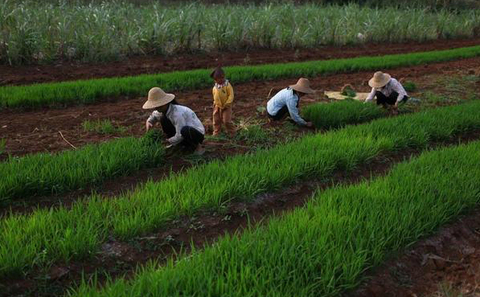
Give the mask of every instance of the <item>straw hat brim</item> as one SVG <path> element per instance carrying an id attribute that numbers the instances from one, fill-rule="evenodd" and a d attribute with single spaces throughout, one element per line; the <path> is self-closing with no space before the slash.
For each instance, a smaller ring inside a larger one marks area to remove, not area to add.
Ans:
<path id="1" fill-rule="evenodd" d="M 382 80 L 381 81 L 377 81 L 372 78 L 369 81 L 369 86 L 373 88 L 381 88 L 388 84 L 390 82 L 391 78 L 391 77 L 389 74 L 385 73 Z"/>
<path id="2" fill-rule="evenodd" d="M 311 94 L 316 92 L 312 89 L 308 87 L 303 86 L 296 84 L 294 85 L 290 85 L 289 87 L 294 90 L 298 92 L 304 93 L 307 94 Z"/>
<path id="3" fill-rule="evenodd" d="M 143 106 L 143 109 L 148 109 L 157 108 L 165 105 L 171 102 L 175 97 L 175 95 L 173 94 L 166 93 L 163 97 L 155 99 L 151 99 L 147 100 Z"/>

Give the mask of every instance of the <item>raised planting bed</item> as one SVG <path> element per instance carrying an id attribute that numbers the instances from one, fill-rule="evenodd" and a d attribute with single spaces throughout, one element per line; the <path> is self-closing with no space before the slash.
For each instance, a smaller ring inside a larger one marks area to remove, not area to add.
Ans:
<path id="1" fill-rule="evenodd" d="M 0 162 L 0 206 L 4 206 L 15 200 L 21 199 L 26 200 L 34 199 L 37 195 L 60 193 L 99 183 L 109 178 L 127 174 L 141 168 L 156 166 L 162 162 L 164 154 L 164 146 L 157 141 L 158 133 L 150 133 L 139 139 L 132 137 L 128 137 L 98 144 L 84 146 L 78 150 L 66 151 L 56 154 L 41 153 L 18 158 L 13 157 L 4 162 Z"/>
<path id="2" fill-rule="evenodd" d="M 161 86 L 165 91 L 172 92 L 205 88 L 212 86 L 212 81 L 209 75 L 211 70 L 204 69 L 129 77 L 82 80 L 70 82 L 36 84 L 28 86 L 10 86 L 0 87 L 0 108 L 12 108 L 16 107 L 33 108 L 56 105 L 92 103 L 107 98 L 122 96 L 146 96 L 149 89 L 155 86 Z M 235 84 L 259 80 L 271 80 L 283 78 L 296 78 L 301 76 L 310 77 L 327 74 L 365 70 L 373 70 L 440 62 L 458 59 L 475 57 L 480 55 L 480 46 L 474 46 L 448 50 L 417 53 L 390 55 L 375 57 L 365 57 L 280 64 L 272 64 L 252 66 L 238 66 L 226 67 L 227 75 L 231 82 Z"/>
<path id="3" fill-rule="evenodd" d="M 265 225 L 247 230 L 240 235 L 227 236 L 204 250 L 168 262 L 165 266 L 160 268 L 154 264 L 138 270 L 137 275 L 129 280 L 119 279 L 100 289 L 95 285 L 83 283 L 73 296 L 91 297 L 112 296 L 265 296 L 339 296 L 342 292 L 356 287 L 362 281 L 365 270 L 379 265 L 389 256 L 436 230 L 440 226 L 458 215 L 475 207 L 480 201 L 480 153 L 480 141 L 466 145 L 427 152 L 417 158 L 394 167 L 388 175 L 356 185 L 339 187 L 317 192 L 307 205 L 288 214 L 272 219 Z"/>
<path id="4" fill-rule="evenodd" d="M 394 118 L 377 120 L 365 125 L 353 126 L 324 134 L 313 135 L 294 142 L 271 149 L 229 158 L 224 161 L 214 161 L 172 176 L 158 183 L 151 182 L 131 193 L 107 200 L 96 197 L 75 204 L 69 209 L 61 207 L 52 211 L 41 210 L 28 215 L 12 215 L 3 219 L 0 225 L 0 276 L 18 275 L 38 265 L 45 265 L 53 261 L 87 257 L 96 252 L 108 236 L 127 239 L 159 228 L 166 222 L 184 215 L 192 215 L 201 209 L 220 209 L 231 200 L 251 200 L 258 194 L 277 189 L 293 183 L 301 178 L 329 176 L 340 170 L 351 170 L 359 164 L 366 164 L 376 157 L 407 148 L 426 148 L 430 142 L 449 140 L 452 136 L 463 134 L 480 127 L 479 100 L 458 106 L 442 108 Z"/>

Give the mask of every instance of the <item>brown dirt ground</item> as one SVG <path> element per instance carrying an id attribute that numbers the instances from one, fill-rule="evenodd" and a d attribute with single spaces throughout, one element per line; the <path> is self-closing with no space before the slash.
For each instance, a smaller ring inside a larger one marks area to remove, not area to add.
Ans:
<path id="1" fill-rule="evenodd" d="M 36 83 L 73 80 L 94 78 L 127 76 L 143 74 L 167 72 L 172 71 L 214 67 L 220 64 L 224 66 L 250 64 L 248 65 L 271 63 L 330 59 L 335 58 L 345 58 L 370 55 L 370 56 L 446 49 L 476 45 L 480 44 L 480 38 L 463 40 L 436 40 L 423 43 L 383 44 L 372 44 L 340 47 L 326 46 L 311 49 L 265 50 L 254 50 L 239 52 L 224 52 L 181 54 L 173 56 L 133 57 L 124 61 L 104 63 L 88 64 L 63 62 L 52 65 L 36 65 L 16 66 L 0 65 L 0 85 L 23 85 Z"/>
<path id="2" fill-rule="evenodd" d="M 0 138 L 6 139 L 6 153 L 16 156 L 39 152 L 55 152 L 72 148 L 67 142 L 62 139 L 60 133 L 77 148 L 89 143 L 95 143 L 123 136 L 118 134 L 105 135 L 83 131 L 82 124 L 85 120 L 102 120 L 109 119 L 116 125 L 126 127 L 128 135 L 141 136 L 144 132 L 144 124 L 148 113 L 140 108 L 146 98 L 140 98 L 122 99 L 118 98 L 113 102 L 103 102 L 90 105 L 69 107 L 64 109 L 57 109 L 45 108 L 35 111 L 24 112 L 11 110 L 0 111 Z M 267 95 L 275 92 L 290 84 L 295 83 L 295 78 L 286 80 L 254 82 L 238 85 L 234 85 L 236 96 L 234 108 L 234 119 L 253 119 L 265 122 L 265 117 L 258 112 L 257 108 L 266 105 Z M 462 60 L 434 64 L 400 68 L 389 71 L 394 77 L 415 80 L 433 73 L 447 76 L 461 71 L 480 72 L 480 57 Z M 317 89 L 317 94 L 302 99 L 302 104 L 308 104 L 323 100 L 323 91 L 340 89 L 346 82 L 351 83 L 358 91 L 369 91 L 367 84 L 372 72 L 358 72 L 317 77 L 310 80 L 313 88 Z M 211 93 L 210 88 L 182 93 L 178 93 L 177 97 L 180 103 L 192 108 L 202 120 L 209 134 L 211 131 L 211 116 L 212 112 Z"/>
<path id="3" fill-rule="evenodd" d="M 267 222 L 269 216 L 282 214 L 305 204 L 317 189 L 325 189 L 335 184 L 353 184 L 372 177 L 385 175 L 394 165 L 404 160 L 408 160 L 412 155 L 418 155 L 420 151 L 406 150 L 394 155 L 379 157 L 367 165 L 361 166 L 351 172 L 337 172 L 330 180 L 306 179 L 278 192 L 259 195 L 253 202 L 234 202 L 228 205 L 223 211 L 198 213 L 195 217 L 185 217 L 170 223 L 169 225 L 147 235 L 127 242 L 112 239 L 102 245 L 102 251 L 91 259 L 82 261 L 73 261 L 67 264 L 58 263 L 46 269 L 40 269 L 31 273 L 24 278 L 0 280 L 0 289 L 4 286 L 3 292 L 0 290 L 0 297 L 7 296 L 58 296 L 81 279 L 83 274 L 87 280 L 93 276 L 95 272 L 107 273 L 112 277 L 133 277 L 137 265 L 143 265 L 152 260 L 157 260 L 160 265 L 170 258 L 175 257 L 180 251 L 189 252 L 192 243 L 197 249 L 213 243 L 225 234 L 233 234 L 241 232 L 246 227 Z M 471 141 L 480 138 L 480 130 L 465 137 L 454 139 L 450 142 L 441 144 L 433 144 L 432 147 L 448 144 Z M 412 265 L 406 273 L 414 273 L 418 266 Z M 376 290 L 375 285 L 366 285 L 364 290 Z M 392 296 L 389 291 L 383 295 L 360 295 L 363 296 Z M 99 275 L 100 282 L 104 282 L 104 275 Z M 480 247 L 480 236 L 476 235 L 479 239 L 476 246 Z M 426 277 L 425 281 L 429 283 L 433 280 Z M 480 219 L 476 219 L 478 225 L 480 228 Z M 435 262 L 439 258 L 431 257 Z M 442 254 L 443 258 L 451 256 Z M 401 296 L 413 296 L 411 295 L 397 295 Z"/>

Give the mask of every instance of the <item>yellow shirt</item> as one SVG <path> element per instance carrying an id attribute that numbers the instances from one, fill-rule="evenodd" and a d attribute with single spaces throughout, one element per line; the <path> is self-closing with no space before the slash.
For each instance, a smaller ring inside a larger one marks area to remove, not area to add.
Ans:
<path id="1" fill-rule="evenodd" d="M 212 91 L 214 103 L 214 105 L 218 107 L 224 109 L 227 105 L 231 105 L 233 103 L 234 97 L 233 87 L 231 85 L 228 81 L 224 81 L 226 82 L 222 85 L 215 84 Z"/>

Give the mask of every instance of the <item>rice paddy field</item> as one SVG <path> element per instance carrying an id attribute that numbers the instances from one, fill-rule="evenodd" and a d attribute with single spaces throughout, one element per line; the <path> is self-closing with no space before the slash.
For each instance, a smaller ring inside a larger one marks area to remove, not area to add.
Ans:
<path id="1" fill-rule="evenodd" d="M 135 1 L 0 0 L 0 296 L 126 296 L 480 296 L 480 251 L 480 12 L 477 1 L 348 1 L 213 1 L 181 2 L 145 0 Z M 157 86 L 176 95 L 177 103 L 190 107 L 205 126 L 204 155 L 195 155 L 190 147 L 168 146 L 159 124 L 146 134 L 145 122 L 151 112 L 141 109 L 150 88 Z M 290 120 L 270 121 L 266 113 L 266 102 L 278 92 L 304 76 L 316 92 L 300 98 L 299 113 L 315 127 L 300 127 Z M 237 133 L 212 136 L 212 68 L 221 65 L 234 89 L 233 122 Z M 412 99 L 399 106 L 399 114 L 352 98 L 371 91 L 367 81 L 381 69 L 400 81 Z M 323 92 L 344 90 L 349 85 L 345 100 L 330 99 Z"/>

